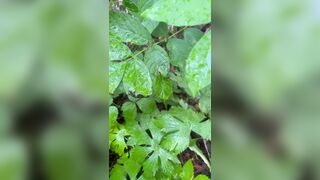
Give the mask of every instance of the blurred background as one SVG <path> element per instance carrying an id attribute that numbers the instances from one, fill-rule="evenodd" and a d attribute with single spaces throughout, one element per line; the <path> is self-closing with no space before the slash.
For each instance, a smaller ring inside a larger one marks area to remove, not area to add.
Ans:
<path id="1" fill-rule="evenodd" d="M 107 104 L 107 34 L 107 2 L 102 0 L 0 0 L 0 180 L 44 179 L 55 180 L 84 180 L 107 179 Z"/>
<path id="2" fill-rule="evenodd" d="M 314 0 L 307 0 L 303 1 L 297 0 L 240 0 L 238 1 L 213 1 L 213 8 L 214 29 L 213 36 L 213 118 L 213 157 L 214 177 L 218 180 L 320 180 L 320 53 L 320 1 Z"/>

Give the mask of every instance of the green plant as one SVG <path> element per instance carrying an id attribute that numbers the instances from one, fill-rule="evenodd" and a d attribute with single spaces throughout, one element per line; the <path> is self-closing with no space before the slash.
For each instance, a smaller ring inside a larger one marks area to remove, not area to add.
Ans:
<path id="1" fill-rule="evenodd" d="M 197 154 L 211 171 L 210 162 L 197 145 L 198 140 L 211 142 L 211 8 L 211 0 L 205 0 L 201 3 L 197 0 L 124 0 L 123 4 L 119 1 L 110 1 L 110 28 L 109 37 L 110 41 L 109 60 L 109 92 L 110 96 L 109 109 L 109 147 L 112 153 L 117 157 L 110 170 L 110 179 L 162 179 L 193 179 L 193 167 L 190 159 L 183 167 L 179 157 L 187 148 Z M 200 175 L 194 179 L 208 179 L 208 176 Z"/>

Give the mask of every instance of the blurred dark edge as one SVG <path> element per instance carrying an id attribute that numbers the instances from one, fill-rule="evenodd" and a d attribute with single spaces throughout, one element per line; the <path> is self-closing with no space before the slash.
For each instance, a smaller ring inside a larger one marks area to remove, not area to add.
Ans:
<path id="1" fill-rule="evenodd" d="M 108 179 L 108 154 L 107 143 L 108 139 L 107 126 L 108 98 L 107 43 L 108 2 L 101 0 L 11 0 L 0 0 L 0 180 L 40 179 L 61 180 L 89 180 Z"/>

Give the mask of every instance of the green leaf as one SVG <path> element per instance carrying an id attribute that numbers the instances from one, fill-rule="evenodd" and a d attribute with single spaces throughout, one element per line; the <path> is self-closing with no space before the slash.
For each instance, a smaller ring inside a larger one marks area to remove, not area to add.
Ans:
<path id="1" fill-rule="evenodd" d="M 201 89 L 207 86 L 211 83 L 211 31 L 210 31 L 205 34 L 193 48 L 189 55 L 189 56 L 186 62 L 186 80 L 193 96 L 197 95 Z"/>
<path id="2" fill-rule="evenodd" d="M 131 93 L 144 95 L 145 96 L 151 95 L 152 93 L 152 83 L 150 75 L 148 70 L 146 66 L 141 60 L 137 59 L 133 59 L 128 62 L 128 66 L 124 76 L 123 81 L 124 88 L 127 94 Z"/>
<path id="3" fill-rule="evenodd" d="M 130 124 L 135 123 L 135 122 L 137 115 L 137 109 L 135 103 L 129 102 L 127 102 L 123 104 L 121 109 L 123 113 L 124 118 L 126 122 L 126 124 Z"/>
<path id="4" fill-rule="evenodd" d="M 187 59 L 190 52 L 193 47 L 202 36 L 203 34 L 201 31 L 195 28 L 189 28 L 184 31 L 184 40 L 176 38 L 170 39 L 166 45 L 167 49 L 168 49 L 170 58 L 170 62 L 175 66 L 179 67 L 180 69 L 184 69 L 186 59 Z"/>
<path id="5" fill-rule="evenodd" d="M 149 98 L 144 98 L 140 99 L 138 102 L 137 100 L 137 104 L 141 111 L 146 114 L 150 114 L 156 111 L 157 111 L 157 106 L 154 100 L 155 99 Z"/>
<path id="6" fill-rule="evenodd" d="M 146 27 L 146 28 L 149 32 L 150 34 L 154 31 L 157 26 L 158 26 L 159 22 L 148 19 L 144 19 L 142 22 L 142 25 Z"/>
<path id="7" fill-rule="evenodd" d="M 109 93 L 111 93 L 112 94 L 119 85 L 123 77 L 124 71 L 125 73 L 126 65 L 127 65 L 126 62 L 109 62 Z"/>
<path id="8" fill-rule="evenodd" d="M 118 109 L 114 106 L 110 106 L 109 109 L 109 129 L 111 129 L 116 125 L 117 121 L 118 113 Z"/>
<path id="9" fill-rule="evenodd" d="M 161 143 L 161 146 L 166 149 L 170 151 L 175 151 L 177 154 L 183 151 L 188 147 L 190 140 L 190 135 L 191 131 L 189 126 L 185 123 L 178 120 L 169 114 L 164 112 L 163 113 L 158 115 L 155 122 L 156 126 L 160 128 L 162 132 L 167 133 L 168 133 L 163 139 Z"/>
<path id="10" fill-rule="evenodd" d="M 124 3 L 129 10 L 133 12 L 136 12 L 140 14 L 141 13 L 148 8 L 151 7 L 155 0 L 124 0 Z"/>
<path id="11" fill-rule="evenodd" d="M 154 45 L 154 46 L 147 50 L 145 55 L 144 60 L 151 74 L 156 75 L 159 73 L 164 76 L 166 76 L 169 70 L 169 57 L 166 52 L 163 48 L 157 45 Z"/>
<path id="12" fill-rule="evenodd" d="M 199 175 L 195 178 L 193 179 L 195 180 L 210 180 L 207 176 L 203 175 Z"/>
<path id="13" fill-rule="evenodd" d="M 128 134 L 125 128 L 120 127 L 120 129 L 112 129 L 110 133 L 109 134 L 109 138 L 110 138 L 109 142 L 111 145 L 110 149 L 117 153 L 117 154 L 122 155 L 124 154 L 124 150 L 125 150 L 127 146 L 125 140 L 125 136 L 129 135 Z"/>
<path id="14" fill-rule="evenodd" d="M 211 124 L 210 120 L 208 120 L 202 121 L 206 118 L 205 117 L 202 113 L 198 113 L 194 111 L 191 109 L 184 109 L 180 107 L 172 107 L 169 111 L 170 115 L 186 123 L 190 126 L 191 130 L 197 133 L 203 137 L 204 139 L 209 140 L 211 139 Z"/>
<path id="15" fill-rule="evenodd" d="M 111 61 L 114 60 L 121 60 L 126 58 L 132 55 L 132 53 L 130 49 L 126 45 L 119 41 L 113 38 L 110 38 L 110 43 L 109 56 Z"/>
<path id="16" fill-rule="evenodd" d="M 120 165 L 115 165 L 111 171 L 110 176 L 110 180 L 126 180 L 126 175 L 123 169 Z"/>
<path id="17" fill-rule="evenodd" d="M 160 22 L 157 27 L 156 27 L 152 33 L 153 36 L 158 37 L 167 37 L 168 35 L 168 25 L 166 23 Z"/>
<path id="18" fill-rule="evenodd" d="M 191 158 L 190 160 L 187 161 L 184 165 L 181 173 L 180 174 L 181 179 L 184 180 L 192 180 L 192 179 L 194 175 L 194 169 Z"/>
<path id="19" fill-rule="evenodd" d="M 149 177 L 154 177 L 158 172 L 162 173 L 166 175 L 173 175 L 169 173 L 172 173 L 174 170 L 174 164 L 179 164 L 180 162 L 176 156 L 177 155 L 173 154 L 166 150 L 161 147 L 160 144 L 161 141 L 164 136 L 164 134 L 160 132 L 160 130 L 151 123 L 149 127 L 151 133 L 152 139 L 150 137 L 151 145 L 151 146 L 147 148 L 148 150 L 148 154 L 152 154 L 151 155 L 143 164 L 143 166 L 144 176 Z"/>
<path id="20" fill-rule="evenodd" d="M 152 7 L 146 10 L 142 14 L 142 16 L 156 21 L 165 22 L 170 25 L 179 26 L 191 26 L 195 25 L 204 24 L 211 22 L 211 0 L 202 0 L 200 3 L 199 0 L 162 0 L 154 3 Z"/>
<path id="21" fill-rule="evenodd" d="M 199 106 L 202 112 L 207 113 L 211 113 L 211 85 L 210 85 L 206 87 L 200 92 L 201 97 L 200 95 L 200 97 Z"/>
<path id="22" fill-rule="evenodd" d="M 141 166 L 138 162 L 131 159 L 129 159 L 125 161 L 124 165 L 124 169 L 128 174 L 131 180 L 132 179 L 136 179 L 136 177 L 141 167 Z"/>
<path id="23" fill-rule="evenodd" d="M 211 132 L 210 121 L 206 121 L 202 122 L 204 118 L 203 114 L 197 113 L 190 109 L 184 109 L 180 107 L 173 107 L 167 112 L 163 112 L 156 117 L 155 125 L 160 128 L 162 132 L 168 133 L 163 139 L 161 145 L 166 149 L 170 151 L 174 151 L 177 153 L 184 151 L 189 145 L 191 137 L 190 138 L 191 129 L 197 133 L 206 139 L 211 139 Z"/>
<path id="24" fill-rule="evenodd" d="M 128 42 L 133 43 L 139 45 L 144 45 L 151 41 L 151 37 L 150 34 L 146 28 L 141 24 L 139 20 L 134 17 L 124 13 L 117 12 L 111 11 L 110 14 L 110 34 L 118 40 L 122 42 Z"/>
<path id="25" fill-rule="evenodd" d="M 172 93 L 172 84 L 171 80 L 160 75 L 158 75 L 154 81 L 153 86 L 155 95 L 162 100 L 167 100 L 170 96 Z"/>

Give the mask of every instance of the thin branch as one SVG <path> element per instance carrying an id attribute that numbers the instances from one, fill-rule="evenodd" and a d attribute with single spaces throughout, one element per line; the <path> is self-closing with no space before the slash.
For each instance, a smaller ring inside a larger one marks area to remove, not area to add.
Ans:
<path id="1" fill-rule="evenodd" d="M 134 58 L 135 57 L 136 57 L 140 54 L 149 49 L 149 48 L 159 44 L 165 41 L 167 41 L 176 35 L 189 27 L 190 26 L 185 26 L 185 27 L 176 32 L 167 38 L 163 40 L 157 41 L 159 42 L 154 43 L 147 47 L 137 53 L 126 58 L 121 60 L 113 60 L 116 61 L 128 61 Z"/>

